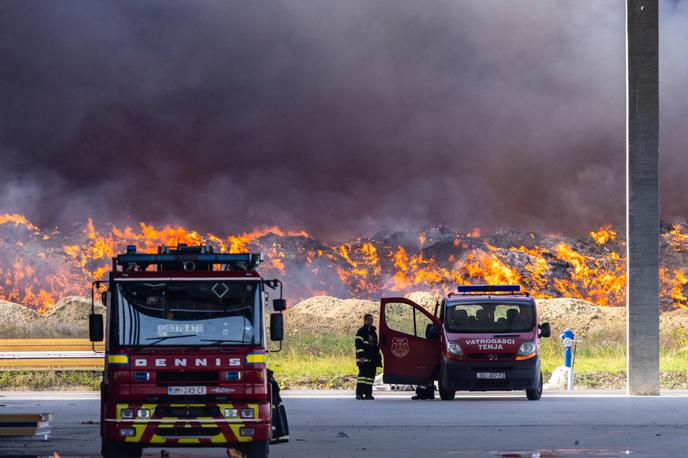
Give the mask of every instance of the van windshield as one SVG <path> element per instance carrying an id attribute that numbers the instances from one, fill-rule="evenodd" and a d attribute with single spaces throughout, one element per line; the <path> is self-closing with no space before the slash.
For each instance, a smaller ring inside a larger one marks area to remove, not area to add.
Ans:
<path id="1" fill-rule="evenodd" d="M 503 302 L 449 303 L 445 308 L 444 322 L 447 332 L 464 333 L 524 332 L 532 330 L 535 324 L 534 308 L 532 302 Z"/>

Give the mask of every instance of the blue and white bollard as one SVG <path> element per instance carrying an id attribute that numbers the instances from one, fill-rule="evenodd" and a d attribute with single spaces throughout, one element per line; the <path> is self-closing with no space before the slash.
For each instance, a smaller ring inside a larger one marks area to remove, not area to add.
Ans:
<path id="1" fill-rule="evenodd" d="M 564 346 L 564 367 L 566 367 L 568 371 L 568 391 L 572 391 L 574 384 L 573 362 L 574 356 L 574 350 L 575 334 L 570 328 L 566 328 L 560 337 Z"/>

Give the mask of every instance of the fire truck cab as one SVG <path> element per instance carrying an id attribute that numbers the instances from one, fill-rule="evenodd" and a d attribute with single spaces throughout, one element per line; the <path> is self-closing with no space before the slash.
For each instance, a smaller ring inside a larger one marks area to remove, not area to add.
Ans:
<path id="1" fill-rule="evenodd" d="M 105 457 L 140 457 L 145 447 L 219 447 L 236 450 L 248 457 L 266 457 L 273 434 L 272 422 L 273 410 L 271 385 L 267 368 L 267 342 L 264 319 L 269 290 L 279 289 L 279 298 L 273 301 L 270 319 L 270 339 L 276 342 L 283 339 L 283 320 L 281 312 L 286 308 L 280 280 L 264 280 L 256 270 L 263 258 L 261 254 L 237 254 L 215 253 L 212 246 L 194 246 L 178 245 L 176 249 L 160 246 L 157 254 L 137 253 L 135 246 L 129 246 L 126 253 L 115 256 L 108 281 L 93 282 L 92 297 L 99 288 L 108 286 L 102 296 L 107 312 L 106 325 L 103 329 L 103 317 L 93 312 L 90 318 L 90 337 L 93 342 L 105 339 L 105 364 L 101 392 L 101 422 L 102 452 Z"/>
<path id="2" fill-rule="evenodd" d="M 542 393 L 542 379 L 539 351 L 539 338 L 550 336 L 550 323 L 539 324 L 535 300 L 517 285 L 468 285 L 458 287 L 458 293 L 452 293 L 436 305 L 434 314 L 409 299 L 399 297 L 383 298 L 381 302 L 379 330 L 381 348 L 384 358 L 383 382 L 393 384 L 429 385 L 437 381 L 441 400 L 453 400 L 457 390 L 474 391 L 500 391 L 525 390 L 529 400 L 539 400 Z"/>

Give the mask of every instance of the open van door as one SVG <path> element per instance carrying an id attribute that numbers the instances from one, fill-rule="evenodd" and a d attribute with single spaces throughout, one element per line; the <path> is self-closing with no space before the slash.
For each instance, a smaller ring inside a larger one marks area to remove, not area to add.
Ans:
<path id="1" fill-rule="evenodd" d="M 384 383 L 403 384 L 429 384 L 434 371 L 439 365 L 441 353 L 441 322 L 421 306 L 416 303 L 405 298 L 393 297 L 381 299 L 379 331 L 380 331 L 380 345 L 384 358 L 383 379 Z"/>

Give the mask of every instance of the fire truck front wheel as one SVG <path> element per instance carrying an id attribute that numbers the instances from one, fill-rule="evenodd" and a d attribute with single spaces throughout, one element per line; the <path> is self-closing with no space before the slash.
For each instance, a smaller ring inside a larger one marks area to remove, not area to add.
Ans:
<path id="1" fill-rule="evenodd" d="M 245 458 L 267 458 L 269 454 L 269 441 L 254 441 L 246 445 L 245 452 Z"/>
<path id="2" fill-rule="evenodd" d="M 142 448 L 116 441 L 104 440 L 102 443 L 102 454 L 104 458 L 140 458 L 142 455 Z"/>

